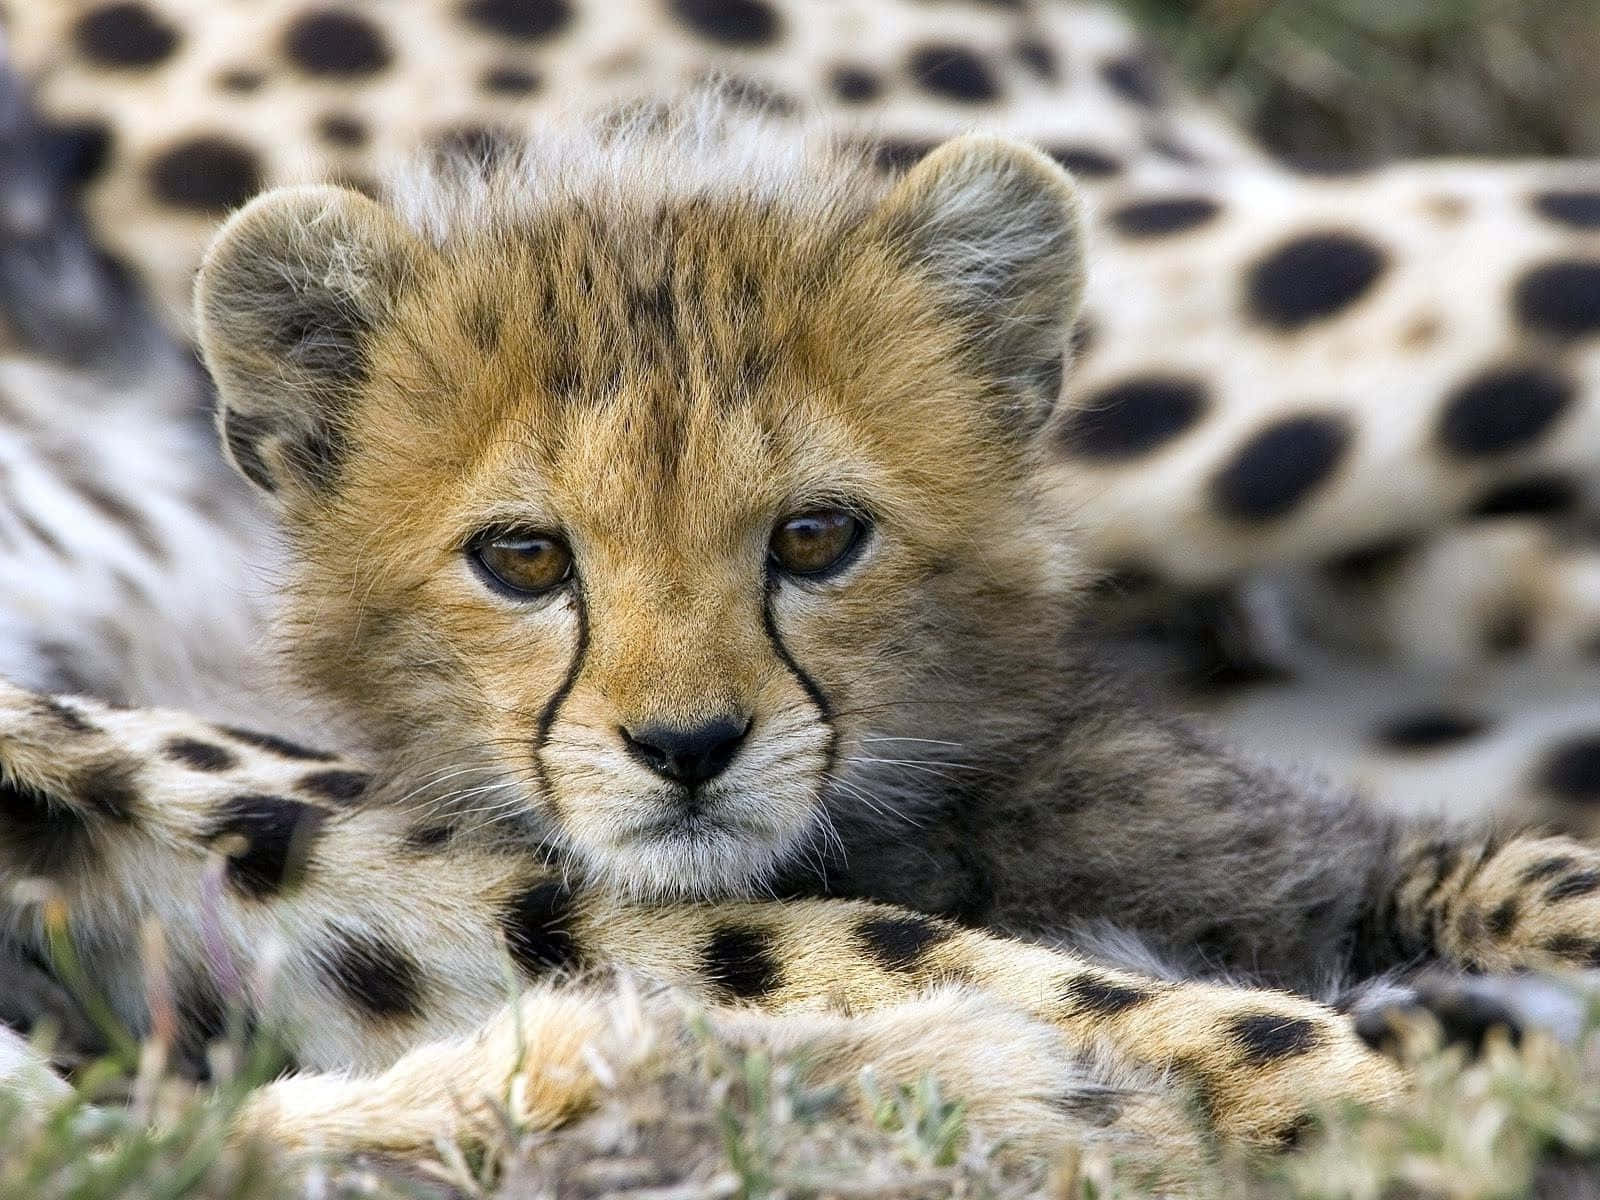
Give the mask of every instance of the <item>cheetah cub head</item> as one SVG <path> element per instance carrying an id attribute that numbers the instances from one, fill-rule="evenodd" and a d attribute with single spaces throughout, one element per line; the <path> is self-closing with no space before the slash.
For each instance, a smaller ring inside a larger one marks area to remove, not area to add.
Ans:
<path id="1" fill-rule="evenodd" d="M 1061 540 L 1042 532 L 1036 448 L 1052 408 L 1081 285 L 1079 209 L 1069 178 L 1041 153 L 987 136 L 953 140 L 892 186 L 843 153 L 771 133 L 711 135 L 690 125 L 533 146 L 512 160 L 430 169 L 384 204 L 339 187 L 292 188 L 264 194 L 227 222 L 201 270 L 196 296 L 202 349 L 220 390 L 220 433 L 235 467 L 277 506 L 294 563 L 285 587 L 287 643 L 301 677 L 351 715 L 397 774 L 395 787 L 464 821 L 515 818 L 603 881 L 653 896 L 709 895 L 754 890 L 824 849 L 844 822 L 916 823 L 1019 731 L 1016 714 L 1037 707 L 1042 646 L 1071 580 Z"/>

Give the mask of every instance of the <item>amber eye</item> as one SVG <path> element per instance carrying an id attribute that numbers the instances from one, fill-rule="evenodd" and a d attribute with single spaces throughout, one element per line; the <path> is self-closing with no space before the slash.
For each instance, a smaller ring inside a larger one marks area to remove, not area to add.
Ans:
<path id="1" fill-rule="evenodd" d="M 863 519 L 848 511 L 837 509 L 819 509 L 793 515 L 780 522 L 773 532 L 770 543 L 770 555 L 774 564 L 787 574 L 804 577 L 821 577 L 841 569 L 851 561 L 862 543 L 867 526 Z"/>
<path id="2" fill-rule="evenodd" d="M 571 576 L 573 561 L 571 551 L 564 542 L 553 536 L 541 534 L 510 534 L 491 537 L 479 542 L 468 553 L 492 585 L 518 598 L 533 598 L 549 592 L 563 584 Z"/>

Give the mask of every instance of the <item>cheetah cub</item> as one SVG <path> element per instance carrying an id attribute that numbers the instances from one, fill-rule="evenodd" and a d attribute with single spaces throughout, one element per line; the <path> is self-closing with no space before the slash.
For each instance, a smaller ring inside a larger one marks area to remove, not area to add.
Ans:
<path id="1" fill-rule="evenodd" d="M 592 993 L 550 981 L 613 965 L 772 1020 L 831 1011 L 892 1022 L 838 1052 L 856 1064 L 894 1028 L 979 1092 L 995 1066 L 927 1007 L 929 989 L 960 987 L 1049 1036 L 1076 1072 L 1190 1084 L 1214 1133 L 1251 1146 L 1291 1142 L 1321 1103 L 1394 1100 L 1405 1080 L 1313 993 L 1429 961 L 1490 972 L 1593 964 L 1600 950 L 1600 854 L 1576 844 L 1410 826 L 1236 757 L 1122 691 L 1075 632 L 1072 533 L 1049 507 L 1041 469 L 1082 280 L 1078 202 L 1069 176 L 1027 145 L 974 135 L 948 143 L 892 185 L 830 145 L 691 111 L 554 138 L 486 163 L 430 165 L 381 202 L 332 186 L 273 191 L 243 208 L 220 232 L 198 278 L 197 314 L 227 455 L 279 513 L 288 548 L 282 638 L 300 677 L 350 728 L 361 762 L 172 715 L 0 696 L 0 753 L 13 822 L 0 832 L 6 874 L 47 874 L 71 910 L 80 953 L 109 977 L 138 978 L 126 930 L 149 915 L 167 927 L 182 1013 L 214 1013 L 221 995 L 276 1025 L 304 1068 L 377 1072 L 288 1078 L 262 1092 L 247 1120 L 292 1144 L 416 1152 L 485 1118 L 465 1098 L 511 1093 L 526 1119 L 555 1124 L 593 1097 L 580 1044 L 608 1035 Z M 536 990 L 500 1016 L 507 959 Z M 274 943 L 274 986 L 235 981 Z M 1129 1122 L 1187 1147 L 1174 1121 L 1146 1113 Z M 129 1021 L 149 1021 L 136 987 L 117 988 Z M 1189 962 L 1259 986 L 1184 977 Z M 39 959 L 28 919 L 6 934 Z"/>

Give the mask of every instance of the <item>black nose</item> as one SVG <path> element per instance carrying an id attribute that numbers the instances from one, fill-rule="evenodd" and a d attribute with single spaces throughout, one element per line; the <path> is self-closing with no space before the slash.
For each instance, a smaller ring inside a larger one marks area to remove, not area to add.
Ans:
<path id="1" fill-rule="evenodd" d="M 720 718 L 686 730 L 664 725 L 645 726 L 635 730 L 619 729 L 623 741 L 634 758 L 661 776 L 691 786 L 711 779 L 723 771 L 732 760 L 750 727 L 750 721 Z"/>

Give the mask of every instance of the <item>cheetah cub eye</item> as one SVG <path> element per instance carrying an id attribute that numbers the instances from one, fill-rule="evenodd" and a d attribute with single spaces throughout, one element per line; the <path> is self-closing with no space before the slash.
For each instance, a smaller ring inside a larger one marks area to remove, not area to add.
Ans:
<path id="1" fill-rule="evenodd" d="M 558 589 L 572 577 L 573 557 L 568 545 L 554 535 L 532 532 L 511 532 L 483 535 L 468 548 L 468 556 L 478 573 L 492 589 L 515 599 L 526 600 L 542 598 Z"/>
<path id="2" fill-rule="evenodd" d="M 807 511 L 790 516 L 778 524 L 769 541 L 769 557 L 774 567 L 786 575 L 811 580 L 822 580 L 836 575 L 857 559 L 867 540 L 870 525 L 864 518 L 848 510 L 827 508 Z"/>

